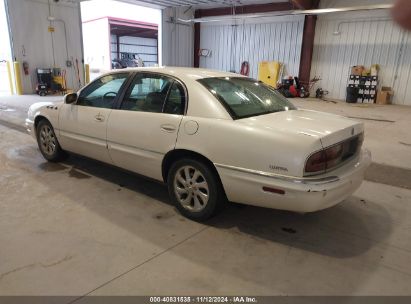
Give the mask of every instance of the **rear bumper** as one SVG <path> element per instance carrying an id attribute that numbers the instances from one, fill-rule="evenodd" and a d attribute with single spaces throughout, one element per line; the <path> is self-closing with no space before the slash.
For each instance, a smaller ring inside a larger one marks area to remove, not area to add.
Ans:
<path id="1" fill-rule="evenodd" d="M 346 165 L 332 172 L 332 176 L 328 176 L 317 178 L 298 178 L 279 176 L 267 176 L 262 173 L 250 172 L 246 172 L 240 169 L 216 164 L 217 169 L 223 184 L 227 196 L 230 201 L 263 207 L 293 211 L 298 212 L 312 212 L 331 207 L 343 201 L 359 188 L 363 180 L 365 171 L 371 162 L 371 153 L 367 150 L 363 150 L 359 156 Z M 263 187 L 275 188 L 284 191 L 284 194 L 280 194 L 264 191 Z"/>

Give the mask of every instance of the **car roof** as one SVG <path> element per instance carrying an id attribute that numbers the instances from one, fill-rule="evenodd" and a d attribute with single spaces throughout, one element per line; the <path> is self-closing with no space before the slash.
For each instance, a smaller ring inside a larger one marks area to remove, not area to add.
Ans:
<path id="1" fill-rule="evenodd" d="M 114 70 L 107 74 L 117 73 L 121 73 L 126 71 L 129 72 L 150 72 L 167 74 L 178 78 L 195 80 L 199 79 L 215 77 L 245 77 L 239 74 L 233 73 L 214 70 L 205 69 L 201 68 L 173 67 L 167 67 L 154 67 L 132 68 L 128 68 L 124 69 Z"/>

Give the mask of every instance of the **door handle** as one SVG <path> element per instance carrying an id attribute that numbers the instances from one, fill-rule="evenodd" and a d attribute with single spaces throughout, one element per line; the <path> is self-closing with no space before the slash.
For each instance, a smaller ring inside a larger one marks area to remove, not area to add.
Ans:
<path id="1" fill-rule="evenodd" d="M 95 116 L 95 121 L 99 122 L 103 122 L 104 120 L 104 116 L 100 114 L 99 114 Z"/>
<path id="2" fill-rule="evenodd" d="M 164 131 L 171 133 L 175 132 L 176 131 L 176 127 L 174 125 L 164 124 L 165 125 L 161 125 L 161 129 Z"/>

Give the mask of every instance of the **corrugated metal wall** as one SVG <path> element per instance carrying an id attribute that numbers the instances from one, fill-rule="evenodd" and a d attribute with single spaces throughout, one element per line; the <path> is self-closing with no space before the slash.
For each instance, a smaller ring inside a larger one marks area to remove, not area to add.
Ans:
<path id="1" fill-rule="evenodd" d="M 79 88 L 78 74 L 75 68 L 76 59 L 80 62 L 83 57 L 82 49 L 80 14 L 80 6 L 74 3 L 50 1 L 51 9 L 51 15 L 58 20 L 63 20 L 67 29 L 67 50 L 66 47 L 66 41 L 62 22 L 53 22 L 54 33 L 47 32 L 47 29 L 50 23 L 47 19 L 50 15 L 48 8 L 48 1 L 44 0 L 7 0 L 7 4 L 10 24 L 10 30 L 14 48 L 13 55 L 19 62 L 28 61 L 30 69 L 29 75 L 22 74 L 22 80 L 23 90 L 25 94 L 30 94 L 34 92 L 37 83 L 36 68 L 44 68 L 57 67 L 67 70 L 66 78 L 68 87 L 75 90 Z M 82 84 L 84 79 L 83 67 L 80 63 L 80 77 Z M 71 67 L 66 66 L 67 59 L 70 59 L 73 63 Z"/>
<path id="2" fill-rule="evenodd" d="M 168 8 L 163 10 L 162 35 L 163 65 L 170 66 L 179 66 L 192 67 L 194 62 L 194 26 L 191 24 L 184 24 L 178 21 L 178 18 L 187 19 L 193 18 L 193 9 L 183 7 L 181 8 Z"/>
<path id="3" fill-rule="evenodd" d="M 129 53 L 137 53 L 144 62 L 147 67 L 153 66 L 158 63 L 158 46 L 157 39 L 150 38 L 134 37 L 123 36 L 119 38 L 120 46 L 120 52 Z M 111 35 L 111 58 L 117 58 L 117 44 L 115 35 Z"/>
<path id="4" fill-rule="evenodd" d="M 201 24 L 201 37 L 200 48 L 211 50 L 211 57 L 200 57 L 200 67 L 228 71 L 232 70 L 239 72 L 242 61 L 249 61 L 250 65 L 250 76 L 256 79 L 258 71 L 258 63 L 262 61 L 279 61 L 285 64 L 285 73 L 291 75 L 298 75 L 300 61 L 302 38 L 304 23 L 304 17 L 298 17 L 282 17 L 270 18 L 270 20 L 262 20 L 258 23 L 249 23 L 233 25 L 231 24 Z"/>
<path id="5" fill-rule="evenodd" d="M 411 35 L 409 32 L 405 35 L 403 47 L 400 51 L 401 54 L 398 66 L 397 79 L 395 80 L 394 91 L 394 102 L 398 104 L 411 105 Z"/>
<path id="6" fill-rule="evenodd" d="M 311 75 L 323 78 L 319 84 L 322 88 L 329 91 L 329 97 L 337 99 L 345 99 L 347 80 L 350 73 L 350 67 L 354 65 L 363 65 L 368 67 L 374 64 L 379 64 L 381 68 L 380 73 L 380 85 L 393 87 L 395 92 L 394 103 L 411 105 L 411 93 L 408 88 L 410 84 L 411 58 L 411 36 L 394 24 L 389 15 L 388 11 L 377 12 L 342 14 L 337 14 L 319 17 L 316 29 L 315 43 Z M 339 36 L 335 34 L 339 30 Z"/>

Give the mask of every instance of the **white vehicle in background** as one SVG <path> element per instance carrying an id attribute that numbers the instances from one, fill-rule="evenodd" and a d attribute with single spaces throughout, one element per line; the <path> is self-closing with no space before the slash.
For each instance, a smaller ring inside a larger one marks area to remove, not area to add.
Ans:
<path id="1" fill-rule="evenodd" d="M 38 142 L 41 153 L 48 161 L 61 161 L 68 151 L 126 169 L 167 183 L 171 199 L 182 214 L 194 220 L 204 220 L 216 213 L 226 200 L 251 205 L 301 212 L 312 212 L 333 206 L 350 196 L 361 184 L 365 171 L 371 160 L 370 153 L 362 148 L 364 124 L 340 116 L 298 109 L 273 89 L 257 81 L 236 74 L 189 68 L 142 68 L 122 70 L 106 74 L 85 87 L 79 92 L 65 96 L 64 101 L 58 104 L 42 103 L 31 105 L 25 125 Z"/>

